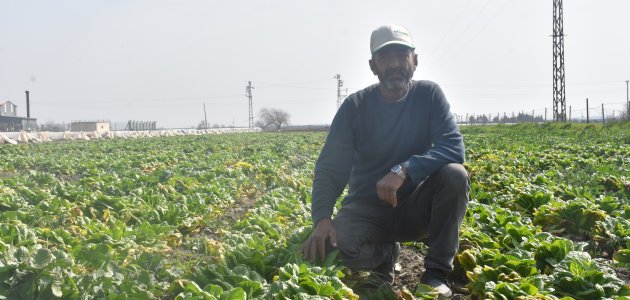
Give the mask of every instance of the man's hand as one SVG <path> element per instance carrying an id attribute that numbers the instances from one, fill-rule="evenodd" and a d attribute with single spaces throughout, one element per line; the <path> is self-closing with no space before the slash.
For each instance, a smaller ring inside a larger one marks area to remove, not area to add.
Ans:
<path id="1" fill-rule="evenodd" d="M 318 254 L 322 261 L 324 260 L 326 255 L 325 250 L 326 240 L 329 239 L 332 246 L 335 247 L 337 246 L 336 235 L 336 231 L 332 223 L 331 219 L 327 218 L 319 221 L 310 237 L 306 241 L 302 246 L 301 250 L 304 258 L 310 261 L 314 261 L 317 257 Z"/>
<path id="2" fill-rule="evenodd" d="M 395 173 L 391 172 L 378 181 L 376 185 L 379 198 L 384 201 L 395 207 L 397 206 L 397 198 L 396 193 L 405 181 Z"/>

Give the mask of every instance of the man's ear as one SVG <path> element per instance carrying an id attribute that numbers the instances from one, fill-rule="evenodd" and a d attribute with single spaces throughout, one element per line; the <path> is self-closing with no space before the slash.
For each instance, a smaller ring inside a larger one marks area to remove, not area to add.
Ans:
<path id="1" fill-rule="evenodd" d="M 371 70 L 374 75 L 378 76 L 376 67 L 374 62 L 371 58 L 369 61 L 369 65 Z"/>

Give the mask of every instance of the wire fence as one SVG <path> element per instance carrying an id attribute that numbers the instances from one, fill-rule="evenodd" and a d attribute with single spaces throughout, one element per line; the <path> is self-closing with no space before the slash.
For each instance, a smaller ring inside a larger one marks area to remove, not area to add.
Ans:
<path id="1" fill-rule="evenodd" d="M 588 99 L 584 107 L 574 107 L 570 106 L 566 107 L 566 122 L 591 123 L 603 123 L 626 120 L 630 120 L 630 104 L 626 102 L 607 103 L 595 104 L 593 103 L 589 104 Z M 535 123 L 554 122 L 553 109 L 545 107 L 541 109 L 535 109 L 528 111 L 490 113 L 486 114 L 462 114 L 454 113 L 458 124 L 470 125 L 487 124 L 503 124 L 526 123 Z"/>

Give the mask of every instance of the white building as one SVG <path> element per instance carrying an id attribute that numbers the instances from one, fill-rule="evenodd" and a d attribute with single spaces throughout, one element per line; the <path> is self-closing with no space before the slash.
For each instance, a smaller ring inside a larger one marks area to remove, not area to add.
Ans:
<path id="1" fill-rule="evenodd" d="M 3 101 L 5 102 L 0 102 L 0 116 L 5 116 L 16 117 L 17 115 L 16 111 L 17 109 L 17 105 L 16 105 L 10 101 Z"/>
<path id="2" fill-rule="evenodd" d="M 88 132 L 94 131 L 99 132 L 103 132 L 110 131 L 111 129 L 110 122 L 108 121 L 78 121 L 76 122 L 72 122 L 71 125 L 71 131 L 76 132 L 81 132 L 79 131 Z"/>

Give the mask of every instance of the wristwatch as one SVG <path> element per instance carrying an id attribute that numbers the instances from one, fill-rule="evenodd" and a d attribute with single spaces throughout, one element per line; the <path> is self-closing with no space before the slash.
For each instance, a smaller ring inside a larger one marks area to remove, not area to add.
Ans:
<path id="1" fill-rule="evenodd" d="M 407 175 L 404 169 L 402 164 L 398 164 L 394 166 L 393 166 L 390 171 L 396 174 L 404 180 L 405 180 Z"/>

